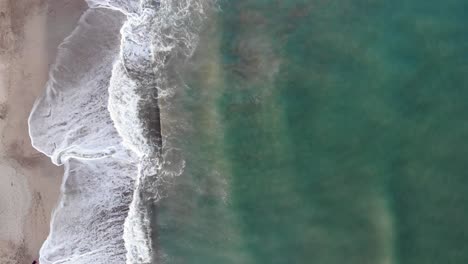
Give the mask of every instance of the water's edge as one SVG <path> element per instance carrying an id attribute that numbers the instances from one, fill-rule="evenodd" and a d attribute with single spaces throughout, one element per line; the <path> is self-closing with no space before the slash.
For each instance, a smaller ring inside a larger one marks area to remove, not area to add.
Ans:
<path id="1" fill-rule="evenodd" d="M 158 100 L 163 97 L 170 102 L 172 84 L 166 78 L 169 69 L 191 55 L 197 44 L 197 33 L 208 10 L 212 5 L 211 1 L 185 1 L 176 3 L 172 1 L 110 1 L 88 0 L 89 9 L 82 17 L 76 29 L 60 45 L 56 61 L 52 68 L 44 95 L 37 99 L 28 120 L 31 139 L 34 147 L 51 158 L 53 164 L 65 166 L 60 202 L 53 214 L 50 233 L 40 252 L 40 263 L 102 263 L 112 261 L 119 263 L 152 263 L 158 256 L 154 226 L 155 203 L 160 199 L 164 181 L 180 174 L 183 169 L 183 160 L 177 169 L 165 167 L 163 158 L 173 151 L 168 135 L 166 139 L 168 147 L 164 148 Z M 186 27 L 174 27 L 175 23 Z"/>

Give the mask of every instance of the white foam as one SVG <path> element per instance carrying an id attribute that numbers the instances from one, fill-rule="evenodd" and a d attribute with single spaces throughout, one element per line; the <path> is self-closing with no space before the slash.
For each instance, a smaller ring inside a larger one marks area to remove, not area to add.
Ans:
<path id="1" fill-rule="evenodd" d="M 119 11 L 124 14 L 128 16 L 138 13 L 138 11 L 140 7 L 140 0 L 86 0 L 87 3 L 90 8 L 103 8 L 115 10 Z"/>
<path id="2" fill-rule="evenodd" d="M 66 169 L 63 181 L 61 200 L 53 215 L 50 234 L 40 251 L 40 262 L 45 264 L 52 263 L 105 263 L 109 261 L 122 264 L 125 260 L 125 250 L 123 242 L 123 225 L 131 199 L 136 168 L 134 160 L 122 146 L 120 138 L 113 126 L 107 108 L 108 95 L 107 91 L 113 63 L 118 54 L 120 37 L 119 30 L 125 18 L 118 12 L 102 9 L 90 9 L 81 18 L 79 25 L 60 47 L 56 62 L 51 71 L 45 94 L 38 99 L 34 106 L 29 121 L 31 139 L 35 147 L 52 158 L 53 162 L 59 165 L 64 164 Z"/>
<path id="3" fill-rule="evenodd" d="M 109 90 L 109 110 L 115 126 L 123 139 L 126 146 L 140 157 L 139 172 L 136 181 L 135 192 L 125 224 L 124 235 L 125 244 L 127 251 L 127 263 L 152 263 L 155 253 L 151 246 L 151 205 L 160 198 L 158 189 L 165 180 L 163 176 L 172 177 L 181 173 L 184 165 L 166 172 L 162 166 L 164 162 L 160 159 L 166 155 L 165 148 L 161 149 L 161 142 L 158 100 L 163 95 L 171 94 L 166 91 L 172 89 L 166 75 L 172 61 L 191 56 L 198 42 L 198 32 L 208 7 L 212 7 L 213 1 L 187 0 L 175 1 L 167 0 L 157 1 L 141 1 L 138 15 L 129 16 L 121 31 L 122 36 L 120 56 L 114 67 Z M 172 153 L 175 149 L 167 148 Z"/>
<path id="4" fill-rule="evenodd" d="M 168 78 L 167 72 L 175 61 L 183 60 L 191 56 L 198 42 L 198 31 L 208 9 L 213 6 L 214 0 L 163 0 L 159 1 L 141 0 L 86 0 L 91 8 L 83 15 L 76 30 L 64 42 L 61 46 L 44 95 L 40 97 L 34 106 L 29 121 L 31 138 L 35 148 L 49 156 L 56 165 L 64 164 L 66 169 L 62 189 L 61 201 L 53 216 L 50 235 L 42 247 L 40 260 L 41 264 L 62 263 L 152 263 L 156 260 L 151 239 L 151 207 L 160 197 L 160 188 L 167 178 L 181 174 L 185 165 L 179 152 L 167 141 L 162 149 L 158 110 L 158 100 L 171 95 L 172 84 Z M 169 139 L 172 135 L 164 135 L 164 139 Z"/>

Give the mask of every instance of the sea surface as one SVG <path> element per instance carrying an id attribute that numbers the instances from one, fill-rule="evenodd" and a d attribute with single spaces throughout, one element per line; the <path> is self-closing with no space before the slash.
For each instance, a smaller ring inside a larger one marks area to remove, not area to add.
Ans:
<path id="1" fill-rule="evenodd" d="M 335 264 L 468 264 L 468 37 L 468 2 L 461 0 L 393 0 L 282 0 L 177 0 L 87 0 L 90 8 L 83 16 L 77 28 L 62 44 L 45 93 L 35 104 L 29 122 L 33 145 L 66 168 L 60 204 L 54 213 L 51 233 L 41 249 L 41 264 L 72 263 L 263 264 L 304 263 Z"/>

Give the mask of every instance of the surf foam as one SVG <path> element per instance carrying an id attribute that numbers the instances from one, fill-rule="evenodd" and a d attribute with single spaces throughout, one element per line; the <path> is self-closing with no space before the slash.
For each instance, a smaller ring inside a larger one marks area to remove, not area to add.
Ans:
<path id="1" fill-rule="evenodd" d="M 121 139 L 113 126 L 107 109 L 108 87 L 112 66 L 119 51 L 120 29 L 125 17 L 115 11 L 103 9 L 89 9 L 81 18 L 78 26 L 59 48 L 57 60 L 51 71 L 45 94 L 38 99 L 34 106 L 29 120 L 30 134 L 34 147 L 51 157 L 52 161 L 58 165 L 65 165 L 65 174 L 63 179 L 61 200 L 53 215 L 50 234 L 40 251 L 40 262 L 45 264 L 52 263 L 104 263 L 110 261 L 116 263 L 125 263 L 125 249 L 123 245 L 123 225 L 132 196 L 134 173 L 136 169 L 132 156 L 121 145 Z"/>
<path id="2" fill-rule="evenodd" d="M 171 96 L 175 84 L 169 77 L 175 66 L 192 55 L 198 42 L 198 32 L 207 13 L 215 5 L 213 0 L 164 0 L 160 1 L 88 0 L 89 9 L 82 17 L 78 26 L 59 48 L 57 60 L 51 71 L 45 94 L 37 100 L 29 119 L 30 133 L 34 147 L 49 156 L 56 165 L 65 165 L 61 200 L 52 218 L 50 234 L 40 251 L 40 263 L 60 263 L 152 263 L 158 259 L 150 217 L 168 179 L 183 173 L 184 162 L 170 141 L 171 135 L 161 135 L 161 126 L 171 126 L 175 122 L 161 123 L 158 101 Z M 173 162 L 174 156 L 179 162 Z"/>
<path id="3" fill-rule="evenodd" d="M 160 190 L 167 176 L 172 177 L 181 171 L 171 173 L 178 170 L 165 170 L 163 158 L 173 148 L 164 148 L 162 143 L 160 111 L 158 101 L 162 97 L 171 95 L 171 83 L 168 78 L 168 73 L 175 62 L 191 56 L 198 42 L 198 31 L 206 14 L 208 8 L 213 6 L 211 1 L 198 1 L 192 0 L 174 1 L 165 0 L 161 1 L 141 1 L 138 15 L 131 14 L 121 30 L 122 38 L 120 56 L 114 67 L 109 90 L 109 110 L 115 126 L 123 139 L 125 145 L 139 157 L 139 167 L 134 194 L 129 213 L 125 223 L 124 236 L 127 253 L 127 263 L 151 263 L 158 256 L 151 241 L 151 218 L 153 205 L 160 197 Z"/>

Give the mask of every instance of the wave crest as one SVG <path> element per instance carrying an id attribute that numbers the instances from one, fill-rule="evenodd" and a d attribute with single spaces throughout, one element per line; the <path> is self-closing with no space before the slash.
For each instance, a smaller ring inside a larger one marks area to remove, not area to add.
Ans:
<path id="1" fill-rule="evenodd" d="M 161 187 L 168 177 L 173 177 L 182 173 L 184 163 L 180 162 L 179 167 L 172 167 L 164 162 L 164 158 L 174 153 L 174 148 L 164 148 L 162 141 L 160 111 L 158 100 L 163 96 L 170 95 L 171 83 L 168 78 L 168 74 L 174 62 L 188 58 L 192 55 L 198 42 L 198 31 L 207 12 L 213 5 L 213 1 L 197 1 L 193 0 L 175 1 L 141 1 L 138 15 L 129 16 L 121 31 L 122 36 L 120 56 L 114 67 L 109 90 L 109 111 L 116 127 L 126 146 L 139 156 L 139 168 L 133 198 L 125 225 L 124 238 L 127 251 L 127 263 L 151 263 L 157 256 L 157 252 L 153 250 L 152 241 L 151 218 L 154 204 L 161 196 Z"/>

